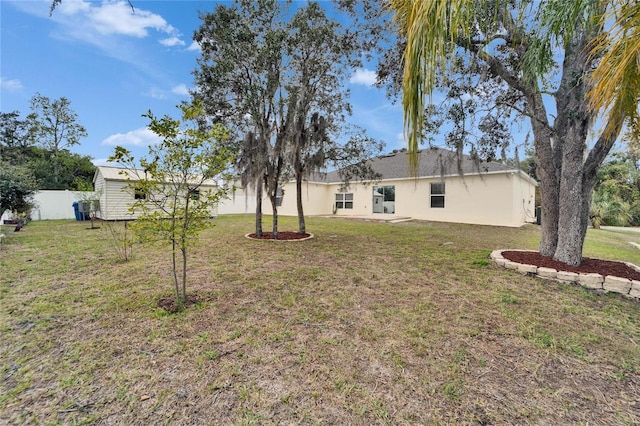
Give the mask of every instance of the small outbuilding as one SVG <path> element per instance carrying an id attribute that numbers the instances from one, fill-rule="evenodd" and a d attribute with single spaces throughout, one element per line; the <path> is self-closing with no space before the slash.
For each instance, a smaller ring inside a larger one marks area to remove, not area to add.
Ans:
<path id="1" fill-rule="evenodd" d="M 140 176 L 145 176 L 145 170 L 130 170 L 122 168 L 110 166 L 98 166 L 93 178 L 94 188 L 96 195 L 99 199 L 100 210 L 96 215 L 99 219 L 106 220 L 130 220 L 138 218 L 138 212 L 132 212 L 131 208 L 135 201 L 145 195 L 130 189 L 129 183 L 140 179 Z M 217 183 L 214 181 L 208 181 L 200 186 L 200 191 L 204 191 L 217 188 Z M 212 210 L 211 215 L 216 217 L 217 213 L 217 207 Z"/>

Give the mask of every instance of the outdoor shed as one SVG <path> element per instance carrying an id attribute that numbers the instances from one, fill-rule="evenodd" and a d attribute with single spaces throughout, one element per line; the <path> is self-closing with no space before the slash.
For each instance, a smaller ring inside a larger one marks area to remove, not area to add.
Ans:
<path id="1" fill-rule="evenodd" d="M 145 170 L 137 170 L 133 171 L 122 168 L 109 166 L 98 166 L 93 179 L 94 186 L 96 195 L 99 199 L 100 211 L 95 215 L 102 220 L 130 220 L 138 218 L 138 212 L 132 213 L 130 209 L 135 201 L 140 195 L 128 187 L 129 181 L 139 180 L 138 176 L 145 176 Z M 215 181 L 210 181 L 201 186 L 201 190 L 214 189 L 217 185 Z M 212 216 L 217 216 L 217 207 L 210 212 Z"/>

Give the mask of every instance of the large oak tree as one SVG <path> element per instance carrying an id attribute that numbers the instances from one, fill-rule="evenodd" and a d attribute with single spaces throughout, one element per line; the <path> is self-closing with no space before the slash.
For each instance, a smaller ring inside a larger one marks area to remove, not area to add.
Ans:
<path id="1" fill-rule="evenodd" d="M 632 7 L 632 2 L 602 2 L 598 0 L 547 1 L 454 0 L 443 2 L 439 0 L 406 1 L 390 0 L 402 35 L 406 42 L 403 59 L 403 100 L 410 152 L 416 153 L 425 129 L 426 96 L 436 88 L 451 89 L 455 80 L 448 75 L 462 76 L 468 79 L 471 97 L 478 96 L 486 100 L 484 116 L 493 121 L 488 130 L 517 116 L 528 119 L 533 134 L 537 171 L 542 193 L 542 231 L 540 247 L 541 254 L 572 265 L 580 264 L 584 239 L 589 219 L 589 210 L 596 173 L 618 136 L 627 117 L 637 114 L 638 97 L 637 86 L 622 90 L 614 88 L 604 106 L 614 106 L 611 115 L 598 115 L 597 110 L 589 105 L 588 93 L 594 87 L 590 77 L 594 68 L 601 62 L 601 51 L 608 51 L 612 40 L 606 41 L 606 14 Z M 466 109 L 463 102 L 459 122 L 477 111 Z M 464 133 L 455 142 L 461 144 L 475 142 Z M 627 100 L 623 108 L 617 109 L 619 96 L 625 95 Z M 555 114 L 547 109 L 550 102 L 554 104 Z M 599 41 L 601 50 L 596 54 L 592 53 Z M 637 75 L 637 67 L 625 67 Z"/>

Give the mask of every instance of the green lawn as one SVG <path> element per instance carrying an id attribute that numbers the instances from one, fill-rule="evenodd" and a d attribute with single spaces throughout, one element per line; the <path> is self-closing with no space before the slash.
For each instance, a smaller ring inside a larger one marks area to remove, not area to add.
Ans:
<path id="1" fill-rule="evenodd" d="M 190 259 L 190 291 L 201 301 L 180 314 L 169 314 L 156 306 L 159 299 L 172 294 L 169 253 L 162 247 L 134 247 L 132 260 L 124 263 L 115 250 L 106 223 L 96 230 L 78 221 L 34 221 L 17 233 L 8 232 L 0 252 L 0 423 L 21 424 L 466 424 L 640 424 L 640 303 L 618 295 L 593 293 L 582 288 L 529 277 L 488 264 L 488 253 L 497 248 L 536 249 L 540 230 L 533 225 L 518 229 L 423 222 L 394 224 L 332 218 L 308 218 L 307 226 L 316 238 L 300 242 L 255 241 L 242 236 L 254 230 L 252 216 L 221 216 L 202 236 Z M 640 263 L 640 251 L 628 242 L 640 243 L 640 234 L 589 230 L 585 256 Z M 281 218 L 281 230 L 296 230 L 296 218 Z"/>

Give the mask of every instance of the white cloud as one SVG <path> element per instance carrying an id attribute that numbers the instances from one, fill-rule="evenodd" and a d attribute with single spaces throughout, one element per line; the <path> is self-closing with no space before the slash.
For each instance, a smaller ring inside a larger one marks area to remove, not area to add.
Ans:
<path id="1" fill-rule="evenodd" d="M 376 81 L 376 72 L 369 70 L 360 68 L 355 70 L 354 74 L 350 77 L 350 83 L 355 84 L 359 84 L 367 86 L 373 86 Z"/>
<path id="2" fill-rule="evenodd" d="M 101 158 L 99 159 L 92 159 L 92 162 L 94 166 L 102 166 L 111 165 L 113 164 L 109 162 L 107 158 Z"/>
<path id="3" fill-rule="evenodd" d="M 115 41 L 115 37 L 120 36 L 139 38 L 144 38 L 149 35 L 150 29 L 168 35 L 161 42 L 168 46 L 185 45 L 183 41 L 179 38 L 180 34 L 178 30 L 172 26 L 161 16 L 137 6 L 134 11 L 128 2 L 120 0 L 115 2 L 109 2 L 105 1 L 99 4 L 89 2 L 82 0 L 64 0 L 50 19 L 58 23 L 60 32 L 56 36 L 69 37 L 102 47 L 115 45 L 122 48 L 121 44 Z"/>
<path id="4" fill-rule="evenodd" d="M 173 43 L 174 48 L 184 48 L 187 42 L 181 42 L 181 32 L 171 25 L 160 15 L 144 9 L 145 1 L 133 1 L 134 11 L 127 0 L 63 0 L 50 18 L 49 13 L 51 1 L 47 0 L 37 1 L 17 1 L 15 6 L 24 12 L 47 20 L 46 27 L 53 23 L 51 37 L 68 42 L 85 44 L 95 47 L 107 56 L 131 65 L 156 81 L 166 79 L 166 70 L 158 66 L 157 52 L 141 41 L 152 37 L 158 41 L 163 40 L 167 43 Z"/>
<path id="5" fill-rule="evenodd" d="M 175 37 L 172 37 L 160 40 L 160 42 L 162 45 L 170 47 L 179 45 L 184 47 L 185 43 L 185 42 L 179 38 L 174 36 Z"/>
<path id="6" fill-rule="evenodd" d="M 148 29 L 154 29 L 169 34 L 174 34 L 178 32 L 159 15 L 153 13 L 142 9 L 137 9 L 133 11 L 128 3 L 121 1 L 116 3 L 104 3 L 98 7 L 91 7 L 88 13 L 88 17 L 96 30 L 103 34 L 116 34 L 127 35 L 142 38 L 148 36 Z"/>
<path id="7" fill-rule="evenodd" d="M 396 144 L 395 144 L 397 148 L 407 148 L 407 144 L 405 140 L 405 137 L 403 132 L 401 132 L 396 134 Z"/>
<path id="8" fill-rule="evenodd" d="M 59 13 L 67 15 L 72 15 L 81 12 L 88 12 L 92 6 L 89 3 L 82 0 L 66 0 L 61 3 L 57 5 L 55 13 Z"/>
<path id="9" fill-rule="evenodd" d="M 102 141 L 102 145 L 115 146 L 147 146 L 156 144 L 161 142 L 160 138 L 148 128 L 144 127 L 124 133 L 117 133 L 108 137 Z"/>
<path id="10" fill-rule="evenodd" d="M 166 99 L 166 96 L 164 91 L 155 87 L 150 88 L 147 92 L 143 93 L 143 95 L 153 98 L 153 99 L 162 100 Z"/>
<path id="11" fill-rule="evenodd" d="M 195 41 L 193 41 L 187 49 L 189 51 L 201 51 L 201 48 L 199 44 Z"/>
<path id="12" fill-rule="evenodd" d="M 19 90 L 23 88 L 23 86 L 20 80 L 14 79 L 8 80 L 10 79 L 5 79 L 4 77 L 0 77 L 0 87 L 3 89 L 10 91 L 15 91 Z"/>
<path id="13" fill-rule="evenodd" d="M 185 84 L 180 84 L 172 88 L 172 93 L 183 96 L 189 96 L 189 90 Z"/>

